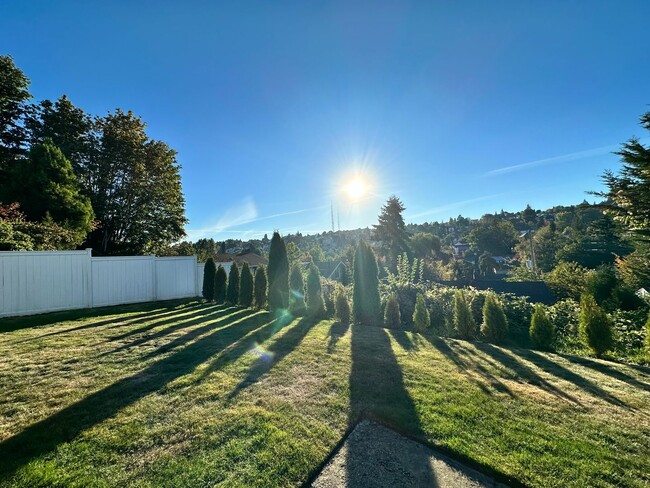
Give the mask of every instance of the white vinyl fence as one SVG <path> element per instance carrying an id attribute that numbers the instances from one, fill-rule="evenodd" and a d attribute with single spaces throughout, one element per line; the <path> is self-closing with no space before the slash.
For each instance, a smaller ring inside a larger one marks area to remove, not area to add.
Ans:
<path id="1" fill-rule="evenodd" d="M 170 257 L 141 256 L 129 257 L 92 257 L 90 251 L 0 251 L 0 317 L 31 314 L 63 310 L 200 296 L 202 285 L 202 265 L 198 265 L 196 256 Z"/>

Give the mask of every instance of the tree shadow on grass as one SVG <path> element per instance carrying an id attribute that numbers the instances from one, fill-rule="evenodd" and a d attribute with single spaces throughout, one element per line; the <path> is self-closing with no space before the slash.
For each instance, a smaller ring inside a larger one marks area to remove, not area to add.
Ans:
<path id="1" fill-rule="evenodd" d="M 297 347 L 309 331 L 318 320 L 306 318 L 301 318 L 298 323 L 290 328 L 280 337 L 262 352 L 250 369 L 247 375 L 235 388 L 227 398 L 231 399 L 235 397 L 243 390 L 260 379 L 264 375 L 270 371 L 274 366 Z"/>
<path id="2" fill-rule="evenodd" d="M 103 357 L 142 345 L 164 337 L 176 331 L 199 324 L 206 323 L 203 327 L 187 332 L 195 337 L 199 332 L 197 331 L 214 327 L 216 321 L 220 322 L 227 319 L 233 319 L 246 313 L 247 311 L 243 309 L 237 309 L 233 307 L 213 309 L 207 313 L 195 313 L 185 317 L 174 317 L 157 323 L 151 327 L 162 327 L 168 324 L 174 324 L 149 334 L 136 338 L 109 351 L 99 354 L 98 357 Z"/>
<path id="3" fill-rule="evenodd" d="M 3 318 L 0 327 L 0 333 L 9 332 L 20 329 L 44 326 L 66 321 L 79 320 L 89 318 L 97 318 L 109 315 L 116 315 L 134 312 L 140 313 L 130 316 L 129 319 L 144 318 L 157 315 L 160 310 L 164 308 L 163 313 L 180 305 L 194 301 L 196 299 L 184 299 L 158 302 L 148 302 L 87 309 L 76 309 L 29 316 Z M 111 324 L 119 319 L 114 317 L 106 320 L 96 321 L 76 327 L 39 336 L 33 339 L 50 335 Z M 194 307 L 199 305 L 189 305 Z"/>
<path id="4" fill-rule="evenodd" d="M 388 329 L 390 334 L 400 345 L 405 351 L 410 351 L 419 349 L 419 345 L 416 341 L 416 335 L 412 335 L 408 334 L 405 330 L 397 329 Z"/>
<path id="5" fill-rule="evenodd" d="M 328 353 L 333 353 L 339 340 L 346 334 L 350 327 L 349 324 L 344 324 L 338 321 L 333 322 L 329 330 L 328 335 L 329 338 L 327 348 Z"/>
<path id="6" fill-rule="evenodd" d="M 650 369 L 638 366 L 634 367 L 633 368 L 640 373 L 645 375 L 649 381 L 646 382 L 642 381 L 610 365 L 587 358 L 564 354 L 560 354 L 561 357 L 575 364 L 586 367 L 607 376 L 612 377 L 633 387 L 646 391 L 650 391 Z"/>
<path id="7" fill-rule="evenodd" d="M 160 390 L 173 380 L 190 373 L 199 365 L 243 336 L 259 325 L 260 318 L 269 315 L 260 312 L 224 327 L 219 328 L 152 364 L 140 371 L 92 394 L 43 420 L 31 425 L 12 437 L 0 442 L 0 479 L 8 479 L 21 467 L 38 457 L 53 451 L 58 445 L 72 440 L 85 430 L 111 417 L 127 406 L 150 394 Z"/>
<path id="8" fill-rule="evenodd" d="M 529 350 L 507 351 L 496 347 L 491 344 L 478 342 L 473 345 L 481 351 L 515 372 L 518 376 L 537 386 L 558 396 L 580 404 L 578 400 L 543 378 L 530 367 L 523 363 L 520 358 L 526 359 L 536 366 L 558 378 L 563 379 L 573 384 L 589 394 L 602 398 L 609 403 L 625 408 L 626 404 L 585 378 Z"/>
<path id="9" fill-rule="evenodd" d="M 393 352 L 391 341 L 385 329 L 371 326 L 353 325 L 351 338 L 352 362 L 349 384 L 350 388 L 350 403 L 349 428 L 353 426 L 362 418 L 376 420 L 399 432 L 421 439 L 426 439 L 416 407 L 405 386 L 402 370 Z M 360 452 L 355 443 L 350 443 L 346 455 L 347 487 L 362 487 L 377 482 L 363 465 L 367 461 L 365 452 Z M 422 486 L 438 486 L 437 479 L 431 468 L 429 456 L 421 453 L 418 459 L 413 460 L 413 464 L 421 468 L 418 474 L 418 484 Z"/>

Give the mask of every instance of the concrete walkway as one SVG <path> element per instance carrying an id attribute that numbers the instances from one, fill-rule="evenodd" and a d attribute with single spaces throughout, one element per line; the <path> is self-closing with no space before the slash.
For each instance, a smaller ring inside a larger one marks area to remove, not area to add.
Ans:
<path id="1" fill-rule="evenodd" d="M 324 468 L 312 485 L 317 488 L 352 487 L 458 487 L 463 488 L 486 487 L 504 487 L 506 486 L 425 446 L 402 436 L 391 430 L 370 421 L 361 421 L 350 434 L 339 451 Z"/>

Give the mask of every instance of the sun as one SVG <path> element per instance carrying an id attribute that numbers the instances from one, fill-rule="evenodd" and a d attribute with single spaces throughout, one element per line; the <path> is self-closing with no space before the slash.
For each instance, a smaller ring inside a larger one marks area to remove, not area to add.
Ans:
<path id="1" fill-rule="evenodd" d="M 349 197 L 354 200 L 362 198 L 367 192 L 367 187 L 366 183 L 363 179 L 358 176 L 354 176 L 345 186 L 345 190 Z"/>

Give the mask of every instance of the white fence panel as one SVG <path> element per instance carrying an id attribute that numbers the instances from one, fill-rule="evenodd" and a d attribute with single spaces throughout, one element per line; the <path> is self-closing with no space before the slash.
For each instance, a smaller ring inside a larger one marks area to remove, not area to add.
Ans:
<path id="1" fill-rule="evenodd" d="M 90 255 L 88 251 L 63 251 L 51 252 L 47 251 L 31 252 L 0 252 L 0 316 L 23 315 L 43 312 L 87 307 L 90 303 L 88 273 Z"/>
<path id="2" fill-rule="evenodd" d="M 196 271 L 197 265 L 196 256 L 168 257 L 156 258 L 155 262 L 156 272 L 156 300 L 162 300 L 176 298 L 193 297 L 198 295 L 196 285 Z"/>
<path id="3" fill-rule="evenodd" d="M 196 284 L 197 296 L 202 296 L 203 280 L 203 278 L 205 263 L 198 263 L 196 266 Z"/>
<path id="4" fill-rule="evenodd" d="M 155 300 L 155 264 L 153 256 L 136 257 L 102 257 L 92 258 L 93 306 L 99 306 L 149 301 Z"/>

